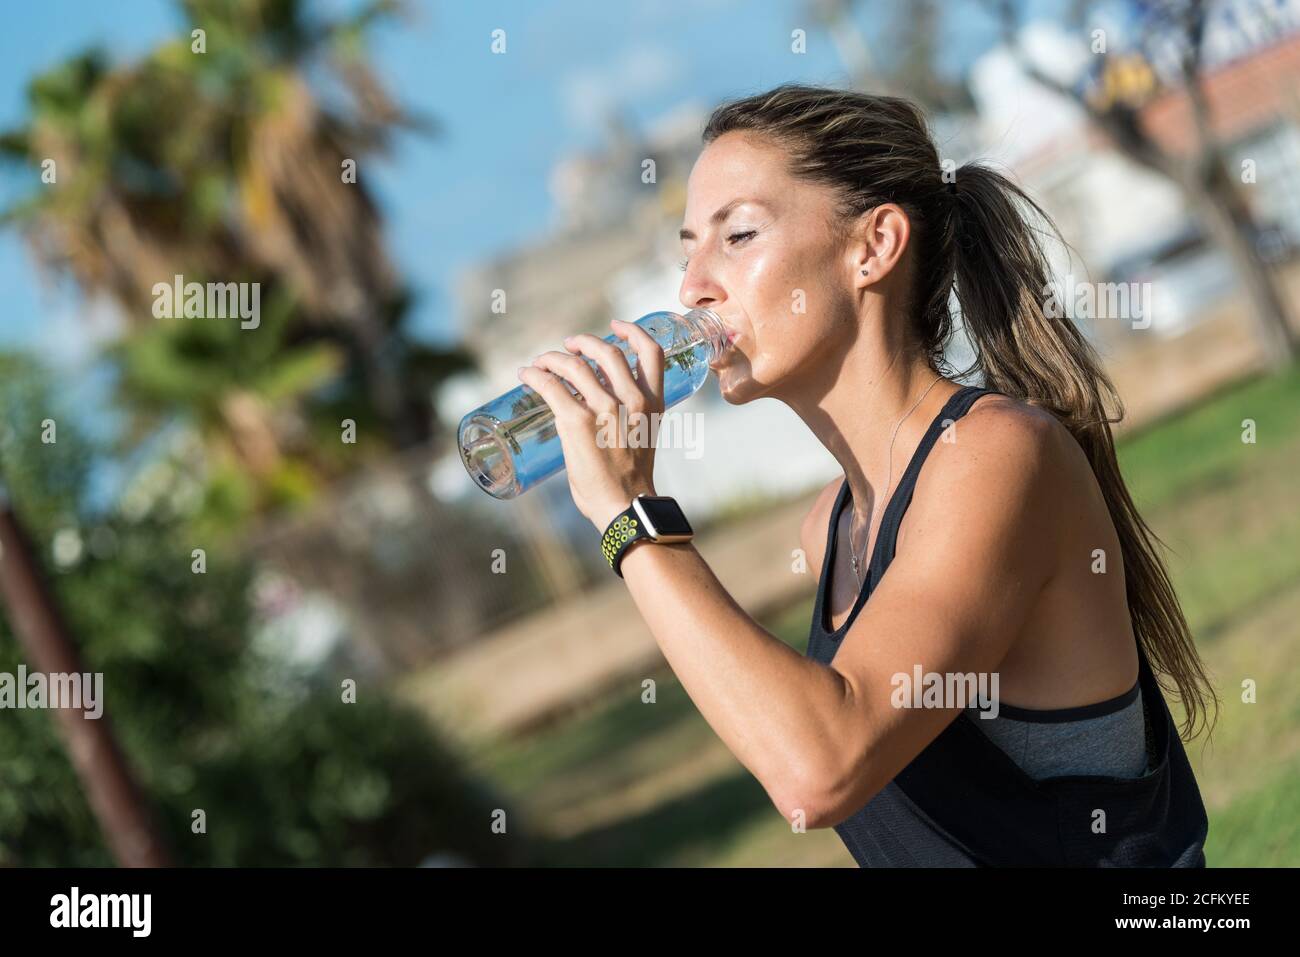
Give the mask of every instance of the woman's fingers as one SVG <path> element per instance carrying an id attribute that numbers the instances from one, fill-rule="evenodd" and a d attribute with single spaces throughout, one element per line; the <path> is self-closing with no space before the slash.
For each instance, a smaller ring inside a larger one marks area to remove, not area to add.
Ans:
<path id="1" fill-rule="evenodd" d="M 590 334 L 582 334 L 566 338 L 563 343 L 573 352 L 595 360 L 607 379 L 614 395 L 630 412 L 644 411 L 646 397 L 630 367 L 628 358 L 623 351 L 613 344 Z"/>
<path id="2" fill-rule="evenodd" d="M 594 413 L 608 412 L 617 412 L 618 399 L 601 383 L 594 370 L 587 361 L 579 356 L 552 351 L 539 355 L 533 362 L 533 366 L 562 377 L 578 389 L 584 403 Z"/>
<path id="3" fill-rule="evenodd" d="M 616 334 L 628 341 L 629 345 L 637 355 L 638 367 L 637 386 L 647 401 L 649 411 L 662 411 L 664 407 L 664 379 L 665 359 L 662 347 L 645 329 L 633 323 L 611 320 L 611 324 Z"/>
<path id="4" fill-rule="evenodd" d="M 533 365 L 519 367 L 518 378 L 541 396 L 551 410 L 557 421 L 568 421 L 572 416 L 584 414 L 584 404 L 570 392 L 559 376 Z"/>

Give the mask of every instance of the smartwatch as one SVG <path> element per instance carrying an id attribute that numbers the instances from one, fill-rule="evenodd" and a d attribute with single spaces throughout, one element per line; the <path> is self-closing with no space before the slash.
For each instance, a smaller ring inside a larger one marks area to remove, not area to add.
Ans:
<path id="1" fill-rule="evenodd" d="M 695 533 L 674 498 L 666 496 L 656 496 L 640 493 L 632 501 L 631 505 L 612 520 L 603 534 L 601 542 L 602 552 L 613 571 L 622 579 L 620 567 L 623 556 L 632 545 L 642 541 L 669 544 L 690 541 Z"/>

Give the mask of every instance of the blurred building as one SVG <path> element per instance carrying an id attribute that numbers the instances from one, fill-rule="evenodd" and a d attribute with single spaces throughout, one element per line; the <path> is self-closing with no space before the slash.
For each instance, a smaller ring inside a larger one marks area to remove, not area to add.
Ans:
<path id="1" fill-rule="evenodd" d="M 1151 331 L 1168 338 L 1185 332 L 1234 290 L 1234 271 L 1226 258 L 1208 242 L 1192 209 L 1176 184 L 1125 156 L 1090 121 L 1078 103 L 1031 79 L 1013 53 L 1001 46 L 982 56 L 972 68 L 971 83 L 989 150 L 1009 167 L 1054 219 L 1083 262 L 1056 265 L 1083 280 L 1151 283 L 1155 296 L 1151 318 Z M 1244 170 L 1248 160 L 1254 180 L 1240 190 L 1260 227 L 1259 250 L 1267 261 L 1282 261 L 1300 247 L 1300 191 L 1295 174 L 1300 168 L 1300 35 L 1293 15 L 1276 21 L 1282 31 L 1249 31 L 1238 21 L 1215 20 L 1210 27 L 1204 86 L 1215 138 L 1223 145 L 1229 170 Z M 1108 95 L 1133 95 L 1137 120 L 1167 155 L 1185 157 L 1194 147 L 1196 132 L 1187 96 L 1174 84 L 1169 67 L 1132 52 L 1109 56 L 1113 75 L 1100 78 Z M 1072 87 L 1080 83 L 1094 60 L 1083 40 L 1051 24 L 1034 24 L 1021 35 L 1024 53 L 1054 80 Z"/>

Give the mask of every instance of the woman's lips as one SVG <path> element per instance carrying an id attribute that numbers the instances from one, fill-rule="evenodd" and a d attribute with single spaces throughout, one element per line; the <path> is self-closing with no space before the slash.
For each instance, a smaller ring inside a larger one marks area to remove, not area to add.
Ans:
<path id="1" fill-rule="evenodd" d="M 725 363 L 729 360 L 734 349 L 734 344 L 741 334 L 729 329 L 725 329 L 726 346 L 722 349 L 720 354 L 714 357 L 709 364 L 710 368 L 716 368 Z"/>

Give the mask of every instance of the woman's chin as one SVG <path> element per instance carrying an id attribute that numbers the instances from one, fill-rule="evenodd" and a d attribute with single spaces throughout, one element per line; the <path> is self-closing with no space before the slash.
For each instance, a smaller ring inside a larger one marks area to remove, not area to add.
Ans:
<path id="1" fill-rule="evenodd" d="M 737 405 L 746 403 L 757 397 L 756 384 L 746 369 L 738 369 L 735 364 L 729 363 L 716 370 L 720 395 L 728 404 Z"/>

